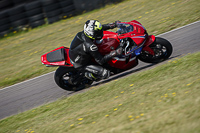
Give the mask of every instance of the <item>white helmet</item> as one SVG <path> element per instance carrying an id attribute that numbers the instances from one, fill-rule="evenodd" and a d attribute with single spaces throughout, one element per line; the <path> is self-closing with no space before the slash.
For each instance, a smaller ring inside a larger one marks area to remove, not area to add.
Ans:
<path id="1" fill-rule="evenodd" d="M 86 36 L 92 39 L 97 39 L 98 40 L 102 39 L 103 35 L 103 33 L 102 26 L 98 20 L 90 20 L 86 21 L 86 22 L 84 26 L 84 32 Z"/>

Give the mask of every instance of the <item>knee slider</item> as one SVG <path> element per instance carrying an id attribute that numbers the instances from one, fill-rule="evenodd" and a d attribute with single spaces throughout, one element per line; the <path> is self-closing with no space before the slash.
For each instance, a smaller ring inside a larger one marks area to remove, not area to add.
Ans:
<path id="1" fill-rule="evenodd" d="M 103 69 L 102 74 L 101 75 L 103 79 L 106 79 L 110 77 L 110 71 L 106 69 Z"/>

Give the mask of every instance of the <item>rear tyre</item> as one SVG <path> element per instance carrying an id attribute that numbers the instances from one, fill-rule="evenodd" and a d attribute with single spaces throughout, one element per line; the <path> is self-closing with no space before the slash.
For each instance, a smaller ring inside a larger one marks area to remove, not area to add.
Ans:
<path id="1" fill-rule="evenodd" d="M 84 79 L 81 81 L 82 82 L 76 85 L 73 85 L 68 82 L 69 78 L 74 74 L 72 73 L 76 73 L 77 72 L 75 68 L 71 67 L 59 67 L 56 71 L 54 77 L 54 79 L 57 85 L 61 88 L 65 90 L 72 91 L 76 91 L 81 90 L 89 86 L 94 82 L 86 78 L 82 78 Z"/>
<path id="2" fill-rule="evenodd" d="M 154 51 L 155 55 L 148 54 L 150 53 L 147 51 L 142 51 L 140 55 L 139 54 L 138 59 L 144 62 L 149 63 L 158 63 L 163 61 L 169 58 L 172 53 L 173 49 L 171 43 L 167 40 L 163 38 L 159 37 L 156 37 L 156 38 L 155 42 L 150 45 L 149 47 Z"/>

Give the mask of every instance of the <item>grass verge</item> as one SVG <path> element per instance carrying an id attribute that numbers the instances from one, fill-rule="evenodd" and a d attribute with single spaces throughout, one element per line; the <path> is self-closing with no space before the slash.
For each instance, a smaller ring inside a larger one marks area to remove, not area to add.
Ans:
<path id="1" fill-rule="evenodd" d="M 10 117 L 0 121 L 0 133 L 11 133 L 15 132 L 22 133 L 26 132 L 51 133 L 61 133 L 65 132 L 76 133 L 83 132 L 88 133 L 101 132 L 108 133 L 112 132 L 117 133 L 176 133 L 180 132 L 183 133 L 196 133 L 200 131 L 199 122 L 200 124 L 200 100 L 199 96 L 200 94 L 199 90 L 200 84 L 199 85 L 200 77 L 200 52 L 193 54 L 180 58 L 177 58 L 155 68 L 139 73 L 133 74 L 127 77 L 109 82 L 103 85 L 92 88 L 84 93 L 78 94 L 67 98 L 61 99 L 53 103 L 39 107 L 35 109 Z"/>
<path id="2" fill-rule="evenodd" d="M 81 31 L 86 20 L 91 19 L 95 19 L 99 20 L 102 24 L 113 22 L 117 20 L 125 21 L 129 21 L 135 19 L 141 22 L 146 28 L 150 35 L 151 34 L 157 35 L 170 30 L 190 23 L 196 21 L 200 19 L 200 2 L 196 0 L 151 0 L 153 1 L 145 0 L 127 0 L 115 5 L 109 5 L 103 8 L 68 19 L 49 25 L 43 26 L 24 33 L 18 33 L 14 32 L 15 35 L 7 36 L 0 40 L 0 88 L 8 86 L 24 80 L 38 76 L 55 70 L 55 68 L 47 68 L 41 65 L 40 56 L 45 53 L 62 45 L 69 46 L 73 38 L 77 32 Z"/>

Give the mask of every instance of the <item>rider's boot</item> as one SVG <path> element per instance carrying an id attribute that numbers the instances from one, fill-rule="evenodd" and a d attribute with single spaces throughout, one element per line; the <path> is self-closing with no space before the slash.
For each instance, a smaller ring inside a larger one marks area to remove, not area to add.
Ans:
<path id="1" fill-rule="evenodd" d="M 77 74 L 70 76 L 68 80 L 68 82 L 72 85 L 78 85 L 80 82 L 82 78 L 82 75 L 78 74 Z"/>
<path id="2" fill-rule="evenodd" d="M 85 77 L 93 81 L 97 81 L 101 80 L 101 79 L 95 76 L 93 76 L 95 75 L 89 72 L 85 72 Z"/>

